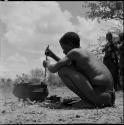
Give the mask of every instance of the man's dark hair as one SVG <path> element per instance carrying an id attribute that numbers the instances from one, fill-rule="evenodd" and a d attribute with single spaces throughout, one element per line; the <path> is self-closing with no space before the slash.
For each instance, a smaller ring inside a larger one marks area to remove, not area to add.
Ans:
<path id="1" fill-rule="evenodd" d="M 112 36 L 113 37 L 111 32 L 108 32 L 106 35 L 106 39 L 108 40 L 112 40 Z"/>
<path id="2" fill-rule="evenodd" d="M 59 42 L 60 42 L 60 44 L 74 45 L 72 46 L 76 47 L 80 47 L 80 38 L 78 34 L 74 32 L 68 32 L 64 34 L 61 38 Z"/>

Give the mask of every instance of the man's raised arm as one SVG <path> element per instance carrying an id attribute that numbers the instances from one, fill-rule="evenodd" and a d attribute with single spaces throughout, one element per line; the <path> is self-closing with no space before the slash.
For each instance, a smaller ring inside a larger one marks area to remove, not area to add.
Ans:
<path id="1" fill-rule="evenodd" d="M 58 72 L 58 70 L 64 66 L 67 66 L 71 64 L 71 62 L 67 56 L 65 56 L 65 57 L 61 59 L 55 64 L 49 64 L 48 66 L 48 70 L 53 73 Z"/>

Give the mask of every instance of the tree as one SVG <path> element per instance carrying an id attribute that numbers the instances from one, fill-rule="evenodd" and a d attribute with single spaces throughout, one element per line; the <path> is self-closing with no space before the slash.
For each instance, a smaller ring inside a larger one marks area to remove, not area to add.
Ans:
<path id="1" fill-rule="evenodd" d="M 103 43 L 103 42 L 105 39 L 105 37 L 104 36 L 100 36 L 98 39 L 98 41 L 97 45 L 94 45 L 94 49 L 91 50 L 91 52 L 93 52 L 97 57 L 98 58 L 101 60 L 102 60 L 103 54 L 102 50 L 104 46 Z"/>
<path id="2" fill-rule="evenodd" d="M 31 72 L 30 70 L 31 78 L 33 81 L 37 81 L 40 82 L 41 78 L 42 76 L 43 78 L 43 70 L 41 69 L 35 68 L 37 69 L 32 69 Z"/>
<path id="3" fill-rule="evenodd" d="M 43 77 L 44 73 L 43 75 L 43 70 L 38 68 L 34 68 L 36 69 L 32 69 L 29 73 L 29 74 L 22 73 L 22 75 L 16 75 L 16 78 L 14 83 L 16 84 L 26 82 L 24 83 L 35 82 L 40 82 Z"/>
<path id="4" fill-rule="evenodd" d="M 85 7 L 86 7 L 90 8 L 90 12 L 88 9 L 87 13 L 86 11 L 87 15 L 86 17 L 93 19 L 97 18 L 99 20 L 97 21 L 104 20 L 108 20 L 112 19 L 121 21 L 122 22 L 124 18 L 123 7 L 123 1 L 96 1 L 98 2 L 94 1 L 96 2 L 88 2 Z"/>
<path id="5" fill-rule="evenodd" d="M 1 78 L 0 81 L 0 87 L 4 87 L 6 81 L 5 78 Z"/>
<path id="6" fill-rule="evenodd" d="M 117 24 L 119 25 L 111 27 L 111 30 L 115 32 L 112 32 L 117 35 L 121 32 L 123 31 L 123 21 L 124 17 L 123 8 L 123 1 L 89 1 L 87 2 L 83 2 L 86 3 L 82 6 L 86 8 L 87 8 L 86 14 L 86 18 L 88 18 L 93 19 L 91 20 L 98 19 L 96 20 L 100 23 L 101 20 L 106 20 L 104 21 L 113 20 L 118 20 L 120 23 Z M 100 44 L 99 44 L 98 48 L 97 46 L 95 50 L 92 51 L 96 51 L 97 55 L 101 53 L 101 48 L 104 46 L 101 46 L 101 44 L 104 40 L 105 42 L 105 38 L 103 39 L 99 38 L 98 40 Z M 99 51 L 100 48 L 100 53 L 98 53 Z"/>
<path id="7" fill-rule="evenodd" d="M 54 74 L 49 72 L 48 78 L 47 83 L 48 81 L 49 86 L 53 86 L 60 87 L 65 85 L 63 83 L 57 74 Z"/>

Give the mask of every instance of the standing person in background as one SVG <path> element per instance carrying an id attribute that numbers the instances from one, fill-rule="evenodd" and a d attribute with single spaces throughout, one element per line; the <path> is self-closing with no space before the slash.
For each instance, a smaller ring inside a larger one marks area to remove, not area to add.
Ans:
<path id="1" fill-rule="evenodd" d="M 104 50 L 103 48 L 103 52 L 105 52 L 105 55 L 103 59 L 103 62 L 107 67 L 110 71 L 113 77 L 114 82 L 114 86 L 115 90 L 118 90 L 118 87 L 120 87 L 119 74 L 119 61 L 117 53 L 118 49 L 117 47 L 113 42 L 113 37 L 111 32 L 108 32 L 106 35 L 106 40 L 108 41 L 107 44 L 106 43 Z"/>
<path id="2" fill-rule="evenodd" d="M 124 31 L 123 33 L 120 33 L 119 36 L 120 47 L 119 48 L 120 59 L 119 63 L 120 71 L 120 77 L 121 85 L 123 88 L 124 82 L 124 37 L 123 39 L 124 35 Z"/>

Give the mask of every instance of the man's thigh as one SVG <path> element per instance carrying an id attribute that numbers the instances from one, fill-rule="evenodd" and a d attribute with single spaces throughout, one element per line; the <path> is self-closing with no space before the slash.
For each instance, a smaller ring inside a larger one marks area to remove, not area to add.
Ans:
<path id="1" fill-rule="evenodd" d="M 72 83 L 70 84 L 75 84 L 73 85 L 77 87 L 80 94 L 81 95 L 83 95 L 83 97 L 80 98 L 84 98 L 84 97 L 88 100 L 87 101 L 93 104 L 100 104 L 104 103 L 106 104 L 110 102 L 109 99 L 110 101 L 110 95 L 108 94 L 103 94 L 105 90 L 100 87 L 96 87 L 92 86 L 92 85 L 88 79 L 88 78 L 84 76 L 84 75 L 73 68 L 67 67 L 63 67 L 61 70 L 62 74 L 66 77 L 70 79 L 71 79 Z"/>
<path id="2" fill-rule="evenodd" d="M 91 100 L 93 100 L 93 97 L 95 100 L 96 96 L 94 89 L 91 84 L 87 77 L 86 77 L 81 73 L 76 70 L 74 69 L 76 68 L 70 67 L 65 67 L 61 68 L 61 69 L 59 73 L 63 76 L 71 80 L 73 82 L 70 84 L 74 84 L 74 87 L 75 85 L 77 89 L 78 87 L 78 90 L 81 94 L 82 92 L 82 95 Z"/>

